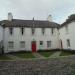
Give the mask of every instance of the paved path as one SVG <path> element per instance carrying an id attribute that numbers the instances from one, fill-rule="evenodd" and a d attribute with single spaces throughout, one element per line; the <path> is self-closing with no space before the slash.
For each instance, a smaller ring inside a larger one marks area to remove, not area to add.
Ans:
<path id="1" fill-rule="evenodd" d="M 7 54 L 6 56 L 14 60 L 22 60 L 24 59 L 17 56 L 11 54 Z M 55 58 L 60 56 L 61 52 L 62 51 L 58 51 L 54 53 L 48 58 Z M 33 55 L 37 58 L 45 58 L 45 57 L 36 52 L 37 53 L 33 53 Z"/>
<path id="2" fill-rule="evenodd" d="M 7 54 L 7 58 L 8 57 L 14 60 L 22 60 L 22 58 L 20 58 L 17 56 L 11 54 Z"/>
<path id="3" fill-rule="evenodd" d="M 61 52 L 62 51 L 58 51 L 54 53 L 48 58 L 55 58 L 60 56 Z"/>
<path id="4" fill-rule="evenodd" d="M 21 58 L 17 56 L 11 54 L 7 54 L 6 56 L 14 60 L 23 60 L 25 58 Z M 45 58 L 43 56 L 38 53 L 33 53 L 33 55 L 37 58 Z"/>
<path id="5" fill-rule="evenodd" d="M 33 53 L 33 55 L 37 58 L 45 58 L 43 56 L 36 52 L 37 53 Z"/>

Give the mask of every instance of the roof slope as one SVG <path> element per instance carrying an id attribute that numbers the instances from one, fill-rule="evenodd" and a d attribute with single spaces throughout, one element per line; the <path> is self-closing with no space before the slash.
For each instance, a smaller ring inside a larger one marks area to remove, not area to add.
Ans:
<path id="1" fill-rule="evenodd" d="M 72 22 L 73 21 L 75 21 L 75 14 L 71 14 L 73 15 L 70 15 L 66 21 L 62 24 L 61 23 L 61 27 L 62 27 Z"/>
<path id="2" fill-rule="evenodd" d="M 42 20 L 44 21 L 40 20 L 24 20 L 16 19 L 11 20 L 13 21 L 4 20 L 0 22 L 6 24 L 3 26 L 8 27 L 33 27 L 33 23 L 34 25 L 34 27 L 37 28 L 58 28 L 60 25 L 56 23 L 47 21 Z"/>

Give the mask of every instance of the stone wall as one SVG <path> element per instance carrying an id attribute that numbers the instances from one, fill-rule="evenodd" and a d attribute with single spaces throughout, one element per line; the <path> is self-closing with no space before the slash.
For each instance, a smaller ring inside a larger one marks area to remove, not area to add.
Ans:
<path id="1" fill-rule="evenodd" d="M 0 75 L 75 75 L 74 71 L 75 73 L 75 56 L 69 56 L 71 57 L 67 57 L 63 58 L 64 57 L 60 58 L 46 59 L 32 59 L 24 60 L 20 60 L 14 61 L 16 60 L 4 61 L 0 61 Z"/>

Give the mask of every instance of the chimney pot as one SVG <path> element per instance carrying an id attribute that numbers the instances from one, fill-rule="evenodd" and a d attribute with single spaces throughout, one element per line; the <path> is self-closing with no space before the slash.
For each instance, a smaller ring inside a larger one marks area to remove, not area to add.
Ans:
<path id="1" fill-rule="evenodd" d="M 8 14 L 8 20 L 11 21 L 12 21 L 13 17 L 12 13 L 10 11 Z"/>
<path id="2" fill-rule="evenodd" d="M 49 15 L 47 19 L 49 22 L 52 22 L 52 15 Z"/>

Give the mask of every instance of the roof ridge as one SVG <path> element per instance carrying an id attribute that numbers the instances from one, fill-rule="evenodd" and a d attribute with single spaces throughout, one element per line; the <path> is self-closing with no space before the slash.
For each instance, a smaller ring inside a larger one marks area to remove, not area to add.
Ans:
<path id="1" fill-rule="evenodd" d="M 47 21 L 50 22 L 47 20 L 35 20 L 34 18 L 34 21 Z M 11 19 L 14 20 L 23 20 L 24 22 L 24 20 L 25 19 Z M 33 21 L 33 19 L 31 20 L 25 20 L 25 21 Z"/>

